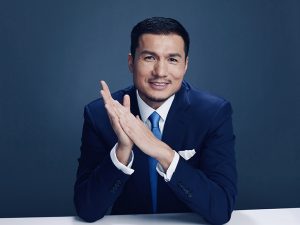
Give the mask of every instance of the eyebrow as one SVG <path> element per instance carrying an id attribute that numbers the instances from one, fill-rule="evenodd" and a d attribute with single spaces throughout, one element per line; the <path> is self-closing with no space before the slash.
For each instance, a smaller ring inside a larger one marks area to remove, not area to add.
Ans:
<path id="1" fill-rule="evenodd" d="M 140 52 L 140 55 L 147 54 L 158 56 L 156 53 L 148 50 L 144 50 Z M 172 57 L 177 57 L 182 58 L 181 54 L 177 53 L 171 53 L 167 56 Z"/>

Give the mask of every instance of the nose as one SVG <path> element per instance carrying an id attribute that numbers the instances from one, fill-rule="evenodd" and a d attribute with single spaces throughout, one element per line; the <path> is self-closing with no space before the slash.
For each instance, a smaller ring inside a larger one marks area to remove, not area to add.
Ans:
<path id="1" fill-rule="evenodd" d="M 161 77 L 166 77 L 167 75 L 167 65 L 162 61 L 157 61 L 154 66 L 154 75 Z"/>

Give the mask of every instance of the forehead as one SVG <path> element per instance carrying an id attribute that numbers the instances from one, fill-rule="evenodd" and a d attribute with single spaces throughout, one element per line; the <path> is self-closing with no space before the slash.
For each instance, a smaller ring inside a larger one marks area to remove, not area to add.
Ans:
<path id="1" fill-rule="evenodd" d="M 168 35 L 162 34 L 144 34 L 140 36 L 138 48 L 135 50 L 140 51 L 146 50 L 151 51 L 158 53 L 177 53 L 185 55 L 184 54 L 184 41 L 182 37 L 176 34 L 166 34 Z"/>

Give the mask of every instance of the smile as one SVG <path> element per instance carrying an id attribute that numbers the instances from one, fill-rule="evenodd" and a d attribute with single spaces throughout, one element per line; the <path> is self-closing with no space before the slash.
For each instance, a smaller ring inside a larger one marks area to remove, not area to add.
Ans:
<path id="1" fill-rule="evenodd" d="M 158 90 L 162 90 L 166 88 L 169 84 L 170 83 L 164 82 L 149 82 L 149 83 L 151 87 L 152 88 Z"/>

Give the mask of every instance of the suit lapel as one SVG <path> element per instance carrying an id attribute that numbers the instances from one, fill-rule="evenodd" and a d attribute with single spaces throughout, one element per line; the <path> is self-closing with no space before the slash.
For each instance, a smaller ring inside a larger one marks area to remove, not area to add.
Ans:
<path id="1" fill-rule="evenodd" d="M 183 83 L 181 88 L 175 95 L 174 102 L 173 102 L 168 114 L 167 119 L 165 123 L 162 139 L 162 141 L 169 145 L 172 149 L 177 150 L 177 151 L 181 149 L 181 146 L 185 137 L 184 136 L 185 132 L 187 128 L 187 121 L 190 119 L 186 117 L 186 112 L 189 107 L 189 101 L 187 93 L 188 89 L 187 84 Z"/>

